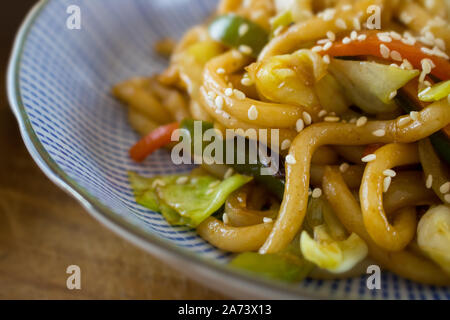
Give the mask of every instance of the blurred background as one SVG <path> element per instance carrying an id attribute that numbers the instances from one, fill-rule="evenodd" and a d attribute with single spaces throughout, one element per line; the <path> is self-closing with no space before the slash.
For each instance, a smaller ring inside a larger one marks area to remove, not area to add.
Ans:
<path id="1" fill-rule="evenodd" d="M 46 178 L 33 161 L 27 151 L 20 136 L 17 123 L 9 107 L 6 95 L 5 75 L 11 48 L 16 32 L 27 12 L 36 1 L 28 0 L 2 1 L 0 12 L 2 24 L 0 31 L 0 143 L 1 154 L 0 161 L 0 299 L 219 299 L 224 297 L 190 280 L 148 254 L 121 239 L 96 222 L 78 203 L 67 195 Z M 69 290 L 66 286 L 67 275 L 66 268 L 70 265 L 78 265 L 81 269 L 81 290 Z"/>

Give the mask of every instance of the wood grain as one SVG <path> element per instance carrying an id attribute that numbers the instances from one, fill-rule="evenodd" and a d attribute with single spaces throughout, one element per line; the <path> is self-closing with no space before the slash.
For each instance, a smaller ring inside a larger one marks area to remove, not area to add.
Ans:
<path id="1" fill-rule="evenodd" d="M 50 182 L 34 163 L 25 148 L 18 131 L 18 127 L 7 102 L 5 92 L 1 89 L 0 98 L 0 286 L 0 299 L 219 299 L 225 297 L 196 283 L 174 270 L 169 266 L 123 240 L 99 224 L 82 209 L 79 204 Z M 34 1 L 23 0 L 11 2 L 7 10 L 2 10 L 2 27 L 0 31 L 0 40 L 2 44 L 0 51 L 0 86 L 5 89 L 4 76 L 7 59 L 15 31 L 26 11 Z M 66 267 L 73 264 L 79 265 L 81 269 L 81 290 L 68 290 L 66 286 Z"/>

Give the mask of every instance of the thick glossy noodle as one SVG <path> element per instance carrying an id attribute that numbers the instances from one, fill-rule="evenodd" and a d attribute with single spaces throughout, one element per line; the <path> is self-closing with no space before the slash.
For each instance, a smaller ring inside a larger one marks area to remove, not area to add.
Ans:
<path id="1" fill-rule="evenodd" d="M 367 164 L 362 181 L 360 191 L 361 206 L 364 223 L 368 232 L 372 238 L 380 247 L 390 251 L 398 251 L 404 249 L 410 242 L 414 236 L 417 224 L 416 213 L 414 208 L 406 208 L 399 211 L 395 217 L 393 224 L 391 224 L 386 216 L 383 204 L 383 189 L 386 188 L 385 184 L 385 180 L 389 181 L 392 177 L 386 177 L 383 173 L 385 170 L 404 165 L 415 164 L 419 162 L 418 150 L 416 144 L 401 144 L 396 143 L 386 145 L 379 149 L 375 153 L 376 159 Z"/>
<path id="2" fill-rule="evenodd" d="M 232 252 L 240 252 L 255 251 L 259 249 L 264 242 L 271 230 L 273 226 L 272 222 L 243 227 L 235 227 L 226 225 L 221 221 L 213 217 L 209 217 L 197 227 L 197 231 L 200 236 L 207 241 L 220 249 Z"/>
<path id="3" fill-rule="evenodd" d="M 450 118 L 450 107 L 447 99 L 432 104 L 420 112 L 416 121 L 411 120 L 405 125 L 403 117 L 388 121 L 369 121 L 365 126 L 359 127 L 353 124 L 319 123 L 308 127 L 297 136 L 290 149 L 290 155 L 296 160 L 295 164 L 286 163 L 286 182 L 285 193 L 279 214 L 272 232 L 260 250 L 261 253 L 270 253 L 277 252 L 285 248 L 292 240 L 301 227 L 307 206 L 308 196 L 310 165 L 312 155 L 319 146 L 326 145 L 363 145 L 377 143 L 389 143 L 396 142 L 409 143 L 425 138 L 446 126 Z M 372 133 L 377 130 L 384 130 L 385 136 L 377 137 Z"/>
<path id="4" fill-rule="evenodd" d="M 369 255 L 383 267 L 399 275 L 411 280 L 434 285 L 450 285 L 450 276 L 428 259 L 407 250 L 392 252 L 387 251 L 379 247 L 372 239 L 365 227 L 359 205 L 346 185 L 342 177 L 338 171 L 329 167 L 325 173 L 323 184 L 323 189 L 327 198 L 339 219 L 349 232 L 355 232 L 365 241 L 369 248 Z"/>

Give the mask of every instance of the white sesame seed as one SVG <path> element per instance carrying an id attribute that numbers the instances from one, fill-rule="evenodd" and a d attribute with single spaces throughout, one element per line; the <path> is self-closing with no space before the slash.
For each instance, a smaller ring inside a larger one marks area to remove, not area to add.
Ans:
<path id="1" fill-rule="evenodd" d="M 302 114 L 305 126 L 306 125 L 310 125 L 312 122 L 312 118 L 310 114 L 308 112 L 304 111 Z"/>
<path id="2" fill-rule="evenodd" d="M 233 92 L 235 97 L 239 100 L 244 100 L 246 97 L 245 93 L 244 93 L 241 91 L 237 89 L 234 89 Z"/>
<path id="3" fill-rule="evenodd" d="M 386 175 L 384 176 L 394 178 L 397 174 L 398 173 L 391 169 L 387 169 L 383 171 L 383 175 Z"/>
<path id="4" fill-rule="evenodd" d="M 330 31 L 327 31 L 326 35 L 329 40 L 331 41 L 335 41 L 336 38 L 334 32 Z"/>
<path id="5" fill-rule="evenodd" d="M 296 123 L 296 128 L 297 132 L 301 132 L 304 128 L 305 127 L 304 122 L 304 120 L 302 119 L 298 119 Z"/>
<path id="6" fill-rule="evenodd" d="M 268 217 L 264 217 L 263 219 L 263 223 L 272 223 L 273 221 L 274 220 Z"/>
<path id="7" fill-rule="evenodd" d="M 225 74 L 226 72 L 224 68 L 218 68 L 216 71 L 217 74 Z"/>
<path id="8" fill-rule="evenodd" d="M 322 190 L 319 188 L 315 188 L 312 192 L 312 194 L 311 194 L 313 198 L 320 198 L 322 194 Z"/>
<path id="9" fill-rule="evenodd" d="M 229 222 L 229 218 L 227 214 L 225 212 L 222 217 L 223 222 L 225 225 L 229 224 L 230 220 Z"/>
<path id="10" fill-rule="evenodd" d="M 238 32 L 241 37 L 245 35 L 248 32 L 249 28 L 248 24 L 244 23 L 246 24 L 242 24 L 239 28 Z"/>
<path id="11" fill-rule="evenodd" d="M 359 41 L 363 41 L 368 37 L 364 34 L 362 34 L 358 36 L 357 39 Z"/>
<path id="12" fill-rule="evenodd" d="M 439 189 L 442 194 L 445 194 L 449 192 L 450 190 L 450 181 L 448 181 L 446 182 L 440 186 L 440 189 Z"/>
<path id="13" fill-rule="evenodd" d="M 357 36 L 358 36 L 356 31 L 354 29 L 350 34 L 350 38 L 353 40 L 357 40 Z"/>
<path id="14" fill-rule="evenodd" d="M 348 5 L 343 5 L 342 8 L 343 11 L 347 11 L 351 9 L 353 7 L 351 5 L 347 4 Z"/>
<path id="15" fill-rule="evenodd" d="M 208 187 L 211 188 L 211 189 L 216 187 L 221 183 L 220 180 L 216 180 L 218 181 L 215 181 L 211 183 L 210 183 Z"/>
<path id="16" fill-rule="evenodd" d="M 344 37 L 342 40 L 342 43 L 345 44 L 349 44 L 351 41 L 352 40 L 348 37 Z"/>
<path id="17" fill-rule="evenodd" d="M 423 83 L 425 86 L 430 87 L 432 86 L 431 82 L 427 80 L 426 79 Z"/>
<path id="18" fill-rule="evenodd" d="M 388 176 L 384 178 L 383 183 L 383 191 L 385 194 L 388 190 L 390 186 L 392 179 L 390 176 Z"/>
<path id="19" fill-rule="evenodd" d="M 403 60 L 401 67 L 403 66 L 406 70 L 412 70 L 413 68 L 412 64 L 408 61 L 410 60 L 404 59 Z"/>
<path id="20" fill-rule="evenodd" d="M 181 185 L 187 183 L 187 181 L 190 179 L 186 176 L 181 176 L 183 177 L 179 177 L 176 181 L 176 184 Z"/>
<path id="21" fill-rule="evenodd" d="M 332 44 L 332 42 L 328 41 L 328 43 L 327 41 L 323 47 L 324 52 L 325 51 L 331 48 Z"/>
<path id="22" fill-rule="evenodd" d="M 392 41 L 391 37 L 383 33 L 377 33 L 377 35 L 378 39 L 382 42 L 386 42 L 387 43 L 392 42 Z"/>
<path id="23" fill-rule="evenodd" d="M 383 129 L 378 129 L 380 130 L 376 130 L 372 132 L 373 135 L 377 137 L 382 137 L 386 135 L 386 131 Z"/>
<path id="24" fill-rule="evenodd" d="M 433 176 L 430 174 L 429 174 L 426 180 L 426 188 L 430 189 L 432 187 L 433 181 Z"/>
<path id="25" fill-rule="evenodd" d="M 234 172 L 233 168 L 228 168 L 224 175 L 224 179 L 227 179 L 231 177 L 234 173 Z"/>
<path id="26" fill-rule="evenodd" d="M 249 78 L 247 77 L 243 77 L 241 80 L 241 84 L 245 86 L 249 86 L 253 85 L 253 81 Z"/>
<path id="27" fill-rule="evenodd" d="M 385 45 L 384 44 L 380 44 L 380 52 L 383 58 L 385 58 L 385 59 L 389 58 L 390 53 L 390 49 Z"/>
<path id="28" fill-rule="evenodd" d="M 324 118 L 324 121 L 327 122 L 339 122 L 340 120 L 340 118 L 336 116 L 328 116 Z"/>
<path id="29" fill-rule="evenodd" d="M 376 155 L 374 154 L 370 154 L 366 156 L 361 159 L 362 162 L 370 162 L 376 160 Z"/>
<path id="30" fill-rule="evenodd" d="M 339 19 L 336 19 L 335 23 L 336 27 L 343 29 L 346 29 L 347 27 L 346 23 L 345 22 L 342 18 L 337 18 Z"/>
<path id="31" fill-rule="evenodd" d="M 323 47 L 321 46 L 315 46 L 310 50 L 313 52 L 319 52 L 323 50 Z"/>
<path id="32" fill-rule="evenodd" d="M 231 88 L 226 88 L 224 92 L 226 96 L 232 96 L 233 94 L 233 89 Z"/>
<path id="33" fill-rule="evenodd" d="M 409 115 L 410 115 L 410 117 L 412 120 L 417 121 L 419 118 L 419 114 L 420 116 L 419 112 L 415 111 L 411 111 Z"/>
<path id="34" fill-rule="evenodd" d="M 405 126 L 407 123 L 408 125 L 411 120 L 412 119 L 408 116 L 403 116 L 405 117 L 401 117 L 398 121 L 398 126 L 401 127 Z"/>
<path id="35" fill-rule="evenodd" d="M 361 127 L 365 125 L 366 124 L 368 120 L 367 117 L 363 116 L 357 119 L 359 120 L 356 121 L 356 125 L 357 127 Z"/>
<path id="36" fill-rule="evenodd" d="M 296 164 L 296 160 L 295 157 L 290 154 L 286 156 L 286 163 L 293 165 Z"/>
<path id="37" fill-rule="evenodd" d="M 389 100 L 391 100 L 395 98 L 397 94 L 397 90 L 393 91 L 389 94 Z"/>
<path id="38" fill-rule="evenodd" d="M 329 9 L 326 9 L 320 13 L 318 15 L 325 21 L 329 21 L 333 19 L 335 13 L 335 9 L 331 8 L 327 8 Z"/>
<path id="39" fill-rule="evenodd" d="M 216 96 L 215 92 L 211 91 L 208 92 L 208 98 L 211 100 L 213 100 L 217 97 Z"/>
<path id="40" fill-rule="evenodd" d="M 391 31 L 389 34 L 391 37 L 392 38 L 396 40 L 401 40 L 402 36 L 398 33 L 394 31 Z"/>
<path id="41" fill-rule="evenodd" d="M 400 53 L 398 51 L 392 50 L 394 51 L 391 51 L 390 55 L 393 60 L 398 61 L 402 61 L 402 57 Z"/>
<path id="42" fill-rule="evenodd" d="M 215 104 L 218 109 L 222 109 L 224 104 L 224 100 L 222 96 L 217 96 L 215 99 Z"/>
<path id="43" fill-rule="evenodd" d="M 291 145 L 291 141 L 288 139 L 287 139 L 283 141 L 281 145 L 281 149 L 284 150 L 288 149 Z"/>
<path id="44" fill-rule="evenodd" d="M 325 110 L 321 110 L 318 114 L 319 117 L 323 117 L 327 115 L 327 111 Z"/>
<path id="45" fill-rule="evenodd" d="M 240 45 L 239 47 L 239 51 L 243 53 L 248 55 L 252 54 L 252 48 L 246 45 Z"/>
<path id="46" fill-rule="evenodd" d="M 339 166 L 339 170 L 343 173 L 347 171 L 349 168 L 350 167 L 349 164 L 344 162 L 345 163 L 343 163 Z"/>
<path id="47" fill-rule="evenodd" d="M 330 64 L 330 59 L 329 55 L 324 55 L 322 59 L 323 59 L 324 63 L 329 64 Z"/>
<path id="48" fill-rule="evenodd" d="M 258 115 L 258 113 L 257 109 L 255 105 L 253 105 L 249 108 L 248 113 L 248 118 L 249 120 L 253 120 L 253 121 L 257 119 Z"/>

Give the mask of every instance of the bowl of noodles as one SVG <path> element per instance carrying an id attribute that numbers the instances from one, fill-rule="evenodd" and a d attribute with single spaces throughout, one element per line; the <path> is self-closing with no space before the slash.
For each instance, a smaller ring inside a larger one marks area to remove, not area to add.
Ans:
<path id="1" fill-rule="evenodd" d="M 97 219 L 107 227 L 199 281 L 236 298 L 449 299 L 450 274 L 450 34 L 446 1 L 322 0 L 276 0 L 166 1 L 114 0 L 82 2 L 48 0 L 39 2 L 28 16 L 18 33 L 8 72 L 8 95 L 28 150 L 49 178 L 76 198 Z"/>

